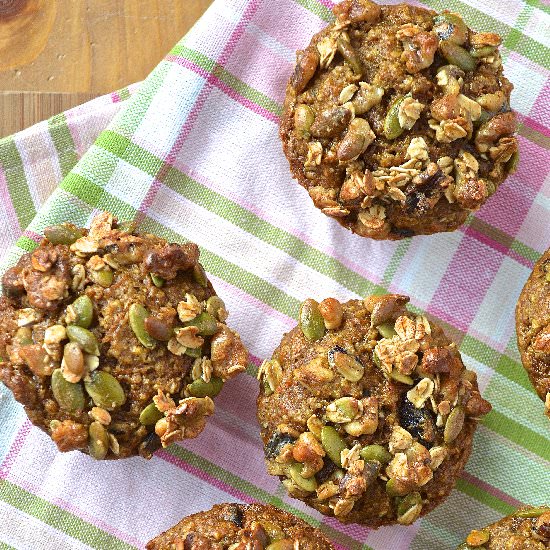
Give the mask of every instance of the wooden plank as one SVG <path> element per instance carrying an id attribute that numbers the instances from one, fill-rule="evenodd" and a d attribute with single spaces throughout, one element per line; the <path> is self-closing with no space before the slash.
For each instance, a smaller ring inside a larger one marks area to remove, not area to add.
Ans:
<path id="1" fill-rule="evenodd" d="M 85 100 L 144 79 L 168 51 L 189 29 L 213 0 L 12 0 L 7 2 L 0 1 L 0 136 L 4 136 Z M 32 95 L 17 93 L 24 91 L 32 92 Z"/>

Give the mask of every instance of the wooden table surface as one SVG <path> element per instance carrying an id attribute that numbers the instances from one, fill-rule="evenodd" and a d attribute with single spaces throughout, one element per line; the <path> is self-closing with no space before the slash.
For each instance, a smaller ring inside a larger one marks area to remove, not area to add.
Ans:
<path id="1" fill-rule="evenodd" d="M 0 137 L 8 135 L 75 105 L 143 79 L 204 12 L 212 0 L 0 0 Z"/>

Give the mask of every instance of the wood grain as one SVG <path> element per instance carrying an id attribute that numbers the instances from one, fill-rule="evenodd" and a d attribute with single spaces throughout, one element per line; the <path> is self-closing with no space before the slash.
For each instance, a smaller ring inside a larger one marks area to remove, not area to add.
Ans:
<path id="1" fill-rule="evenodd" d="M 144 79 L 168 51 L 189 29 L 213 0 L 0 0 L 0 138 L 88 99 Z"/>

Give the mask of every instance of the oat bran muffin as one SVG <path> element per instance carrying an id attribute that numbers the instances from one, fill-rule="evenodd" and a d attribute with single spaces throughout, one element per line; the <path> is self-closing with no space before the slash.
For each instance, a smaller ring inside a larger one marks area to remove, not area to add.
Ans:
<path id="1" fill-rule="evenodd" d="M 101 213 L 94 218 L 89 231 L 66 223 L 46 228 L 44 238 L 37 249 L 21 257 L 17 265 L 6 272 L 2 279 L 4 295 L 0 301 L 0 379 L 23 405 L 31 421 L 51 436 L 60 451 L 80 450 L 97 459 L 125 458 L 134 455 L 150 458 L 156 449 L 181 439 L 196 437 L 204 428 L 207 417 L 214 412 L 213 398 L 221 389 L 225 381 L 246 368 L 247 354 L 238 335 L 225 325 L 227 313 L 199 262 L 199 249 L 194 243 L 171 244 L 153 235 L 136 233 L 130 224 L 118 224 L 110 213 Z"/>
<path id="2" fill-rule="evenodd" d="M 316 206 L 358 235 L 378 239 L 399 239 L 416 235 L 455 230 L 464 222 L 469 212 L 477 210 L 517 166 L 516 114 L 509 107 L 512 84 L 504 77 L 499 50 L 501 36 L 488 32 L 477 33 L 469 28 L 458 14 L 447 12 L 439 13 L 410 5 L 380 6 L 369 0 L 346 0 L 334 7 L 335 22 L 314 36 L 309 46 L 298 53 L 295 71 L 289 81 L 280 129 L 280 134 L 293 177 L 307 190 Z"/>
<path id="3" fill-rule="evenodd" d="M 538 394 L 545 402 L 546 413 L 550 418 L 550 248 L 542 256 L 535 265 L 533 270 L 520 295 L 516 309 L 516 328 L 518 344 L 522 362 Z"/>
<path id="4" fill-rule="evenodd" d="M 326 540 L 319 530 L 312 527 L 302 520 L 273 506 L 257 504 L 248 505 L 236 504 L 215 505 L 211 510 L 195 514 L 185 518 L 175 526 L 158 536 L 147 544 L 146 550 L 298 550 L 332 550 L 333 546 Z"/>
<path id="5" fill-rule="evenodd" d="M 309 298 L 301 305 L 299 325 L 283 337 L 271 360 L 264 361 L 259 370 L 260 387 L 258 413 L 268 472 L 281 478 L 289 493 L 326 515 L 334 516 L 343 523 L 359 523 L 374 528 L 393 523 L 410 524 L 442 502 L 451 491 L 469 456 L 477 420 L 492 408 L 480 395 L 475 372 L 465 369 L 457 348 L 436 324 L 405 310 L 408 296 L 386 295 L 341 303 L 331 297 L 318 303 Z"/>
<path id="6" fill-rule="evenodd" d="M 480 530 L 472 530 L 464 542 L 456 550 L 544 550 L 550 547 L 550 506 L 541 506 L 539 507 L 524 507 L 494 523 Z"/>

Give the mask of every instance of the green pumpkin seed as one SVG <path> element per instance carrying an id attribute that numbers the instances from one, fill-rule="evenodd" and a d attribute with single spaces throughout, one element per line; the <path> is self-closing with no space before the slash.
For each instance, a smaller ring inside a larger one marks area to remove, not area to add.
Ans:
<path id="1" fill-rule="evenodd" d="M 529 518 L 540 517 L 542 514 L 550 512 L 550 507 L 546 506 L 542 506 L 540 507 L 536 507 L 522 510 L 518 510 L 514 512 L 513 516 L 523 518 Z"/>
<path id="2" fill-rule="evenodd" d="M 386 338 L 391 339 L 397 334 L 394 327 L 394 324 L 390 323 L 384 323 L 376 327 L 378 331 L 383 338 Z"/>
<path id="3" fill-rule="evenodd" d="M 507 162 L 506 165 L 506 169 L 508 174 L 513 174 L 517 171 L 519 163 L 520 157 L 519 152 L 515 151 Z"/>
<path id="4" fill-rule="evenodd" d="M 225 305 L 222 299 L 215 295 L 208 298 L 206 302 L 206 312 L 210 314 L 214 318 L 223 322 L 223 319 L 220 319 L 219 315 L 219 311 L 221 310 L 225 311 Z"/>
<path id="5" fill-rule="evenodd" d="M 397 520 L 399 524 L 409 525 L 413 523 L 420 515 L 422 508 L 422 499 L 420 493 L 414 492 L 399 500 L 397 508 Z"/>
<path id="6" fill-rule="evenodd" d="M 464 424 L 465 416 L 463 408 L 458 406 L 452 410 L 447 419 L 444 430 L 444 443 L 449 444 L 453 442 L 459 434 Z"/>
<path id="7" fill-rule="evenodd" d="M 261 524 L 268 536 L 270 541 L 278 541 L 285 538 L 286 536 L 283 530 L 276 524 L 267 520 L 263 520 L 259 522 Z"/>
<path id="8" fill-rule="evenodd" d="M 405 129 L 401 127 L 399 120 L 399 109 L 402 102 L 407 96 L 399 96 L 390 103 L 385 119 L 384 124 L 384 134 L 387 139 L 391 140 L 395 139 L 401 135 Z"/>
<path id="9" fill-rule="evenodd" d="M 216 318 L 210 314 L 206 312 L 202 312 L 196 317 L 190 321 L 184 323 L 184 326 L 195 326 L 199 329 L 199 334 L 203 336 L 209 336 L 213 335 L 218 331 L 217 322 Z"/>
<path id="10" fill-rule="evenodd" d="M 265 550 L 292 550 L 295 548 L 294 541 L 291 539 L 283 539 L 274 542 L 268 545 Z"/>
<path id="11" fill-rule="evenodd" d="M 336 346 L 328 351 L 327 356 L 329 365 L 337 370 L 341 376 L 343 376 L 347 381 L 355 382 L 359 381 L 364 375 L 364 367 L 358 358 L 347 353 L 345 349 L 339 346 Z"/>
<path id="12" fill-rule="evenodd" d="M 485 529 L 479 530 L 473 529 L 468 535 L 466 539 L 466 543 L 474 548 L 478 548 L 482 546 L 490 540 L 490 532 Z"/>
<path id="13" fill-rule="evenodd" d="M 83 236 L 82 232 L 72 225 L 66 224 L 60 224 L 47 227 L 44 230 L 45 237 L 53 244 L 59 244 L 70 245 Z"/>
<path id="14" fill-rule="evenodd" d="M 20 346 L 24 346 L 33 344 L 32 333 L 32 329 L 29 327 L 20 327 L 17 331 L 14 337 L 14 343 Z"/>
<path id="15" fill-rule="evenodd" d="M 124 220 L 126 221 L 118 222 L 118 226 L 117 228 L 120 232 L 129 233 L 131 234 L 135 232 L 136 228 L 136 222 L 132 220 Z"/>
<path id="16" fill-rule="evenodd" d="M 87 353 L 98 356 L 100 354 L 98 342 L 96 336 L 92 332 L 87 329 L 77 325 L 70 325 L 66 327 L 66 333 L 69 340 L 78 343 L 83 350 Z"/>
<path id="17" fill-rule="evenodd" d="M 200 347 L 196 348 L 186 348 L 185 355 L 186 355 L 193 358 L 200 358 L 202 355 L 202 349 L 203 348 Z"/>
<path id="18" fill-rule="evenodd" d="M 395 479 L 391 478 L 390 478 L 386 484 L 386 493 L 391 496 L 403 496 L 407 494 L 407 491 L 402 490 L 398 488 Z"/>
<path id="19" fill-rule="evenodd" d="M 196 282 L 201 286 L 206 288 L 208 285 L 208 281 L 205 270 L 204 269 L 200 263 L 198 263 L 194 266 L 193 271 L 193 277 L 195 281 Z"/>
<path id="20" fill-rule="evenodd" d="M 153 273 L 150 273 L 150 277 L 154 285 L 158 288 L 159 288 L 163 287 L 165 283 L 165 279 L 160 276 Z"/>
<path id="21" fill-rule="evenodd" d="M 407 495 L 403 498 L 399 500 L 397 511 L 398 516 L 402 516 L 411 508 L 417 504 L 421 504 L 422 500 L 420 493 L 414 492 Z"/>
<path id="22" fill-rule="evenodd" d="M 333 426 L 324 426 L 321 430 L 321 442 L 325 451 L 329 457 L 338 467 L 342 467 L 341 457 L 341 453 L 343 450 L 348 448 L 345 442 Z"/>
<path id="23" fill-rule="evenodd" d="M 318 307 L 318 303 L 312 299 L 306 299 L 301 305 L 299 313 L 299 325 L 304 335 L 308 340 L 313 341 L 321 339 L 325 333 L 325 327 L 324 320 Z"/>
<path id="24" fill-rule="evenodd" d="M 390 462 L 392 458 L 392 456 L 387 449 L 380 445 L 373 444 L 363 447 L 360 452 L 360 456 L 366 461 L 377 461 L 381 464 L 386 464 Z"/>
<path id="25" fill-rule="evenodd" d="M 304 478 L 301 474 L 303 469 L 303 465 L 299 463 L 293 463 L 288 468 L 288 472 L 292 480 L 303 490 L 307 492 L 314 492 L 317 488 L 317 482 L 314 476 L 310 478 Z"/>
<path id="26" fill-rule="evenodd" d="M 129 309 L 129 324 L 140 343 L 145 347 L 150 349 L 155 346 L 155 341 L 146 330 L 145 325 L 145 319 L 151 315 L 144 306 L 138 303 L 133 303 Z"/>
<path id="27" fill-rule="evenodd" d="M 53 371 L 51 379 L 51 388 L 55 399 L 61 408 L 66 411 L 74 413 L 83 410 L 85 406 L 85 399 L 82 387 L 79 383 L 69 383 L 63 376 L 61 369 L 58 368 Z"/>
<path id="28" fill-rule="evenodd" d="M 457 66 L 465 71 L 473 71 L 476 67 L 476 59 L 465 49 L 460 46 L 449 41 L 442 41 L 440 44 L 440 48 L 443 55 L 447 60 L 450 63 Z"/>
<path id="29" fill-rule="evenodd" d="M 77 298 L 70 306 L 72 309 L 76 318 L 73 322 L 73 324 L 86 329 L 91 325 L 93 317 L 93 305 L 91 299 L 86 295 L 82 295 Z"/>
<path id="30" fill-rule="evenodd" d="M 475 550 L 475 549 L 466 543 L 463 543 L 459 545 L 456 550 Z"/>
<path id="31" fill-rule="evenodd" d="M 473 48 L 470 50 L 470 54 L 475 58 L 481 58 L 489 56 L 494 53 L 497 49 L 497 47 L 495 46 L 483 46 L 485 47 L 477 48 Z"/>
<path id="32" fill-rule="evenodd" d="M 93 371 L 90 376 L 90 380 L 84 382 L 85 388 L 87 392 L 94 402 L 94 404 L 107 410 L 112 410 L 124 404 L 126 400 L 123 388 L 114 376 L 104 371 Z"/>
<path id="33" fill-rule="evenodd" d="M 414 385 L 414 381 L 410 376 L 406 375 L 404 375 L 394 370 L 392 370 L 389 375 L 390 378 L 398 382 L 409 385 Z"/>
<path id="34" fill-rule="evenodd" d="M 96 271 L 92 269 L 89 273 L 91 279 L 96 283 L 105 288 L 110 287 L 113 281 L 114 277 L 114 273 L 109 269 L 102 269 Z"/>
<path id="35" fill-rule="evenodd" d="M 165 415 L 158 410 L 154 402 L 152 402 L 144 408 L 140 414 L 139 420 L 141 424 L 145 426 L 149 426 L 153 425 Z"/>
<path id="36" fill-rule="evenodd" d="M 349 36 L 346 32 L 342 32 L 337 40 L 337 49 L 343 57 L 345 61 L 349 64 L 355 74 L 360 75 L 362 74 L 362 67 L 360 62 L 355 51 L 352 46 L 350 41 Z"/>
<path id="37" fill-rule="evenodd" d="M 299 137 L 304 138 L 309 138 L 310 134 L 310 129 L 315 119 L 314 110 L 308 105 L 301 104 L 296 107 L 294 117 L 295 130 Z"/>
<path id="38" fill-rule="evenodd" d="M 104 459 L 107 454 L 109 447 L 109 436 L 107 431 L 101 423 L 94 421 L 89 425 L 89 455 L 98 460 Z"/>
<path id="39" fill-rule="evenodd" d="M 468 29 L 461 17 L 456 14 L 445 12 L 437 15 L 434 19 L 434 29 L 442 41 L 447 40 L 457 44 L 463 44 L 468 39 Z"/>
<path id="40" fill-rule="evenodd" d="M 210 381 L 206 382 L 201 378 L 199 378 L 190 384 L 186 386 L 186 390 L 191 396 L 198 397 L 214 397 L 218 395 L 222 389 L 224 383 L 222 379 L 217 377 L 211 377 Z"/>

